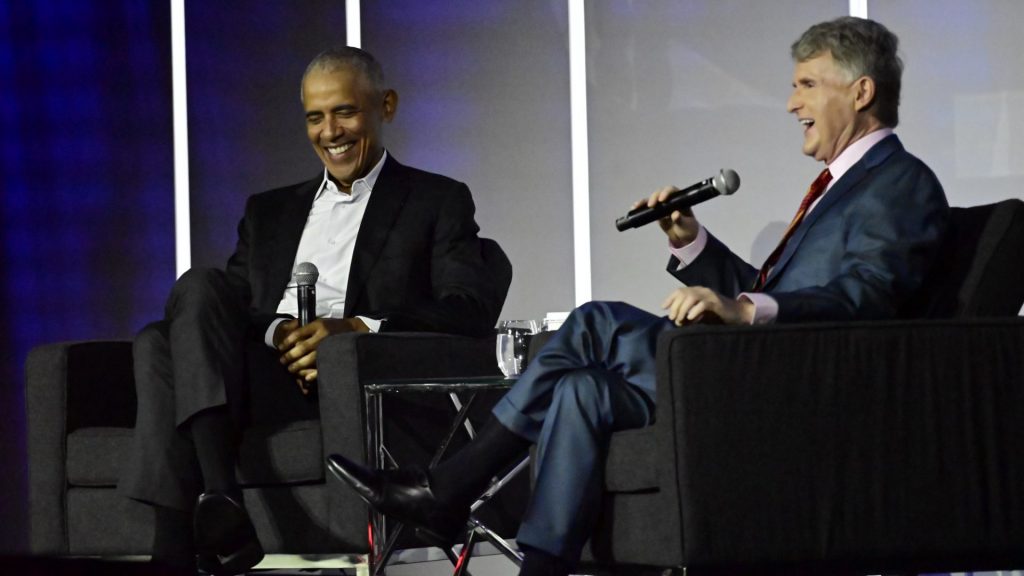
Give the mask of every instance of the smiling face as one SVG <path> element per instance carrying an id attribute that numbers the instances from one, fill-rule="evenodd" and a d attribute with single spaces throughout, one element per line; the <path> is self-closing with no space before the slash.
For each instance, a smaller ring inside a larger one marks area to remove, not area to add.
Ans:
<path id="1" fill-rule="evenodd" d="M 835 62 L 829 51 L 807 60 L 796 63 L 793 78 L 793 91 L 787 102 L 787 110 L 796 115 L 804 130 L 803 153 L 827 164 L 831 163 L 850 144 L 877 127 L 877 121 L 864 111 L 874 95 L 873 81 L 867 77 L 854 79 Z"/>
<path id="2" fill-rule="evenodd" d="M 307 135 L 315 151 L 330 174 L 342 190 L 349 191 L 353 182 L 365 176 L 381 158 L 383 151 L 382 126 L 393 118 L 397 103 L 397 95 L 393 90 L 377 90 L 364 74 L 350 65 L 326 69 L 314 69 L 307 74 L 302 83 L 302 97 L 306 120 Z"/>

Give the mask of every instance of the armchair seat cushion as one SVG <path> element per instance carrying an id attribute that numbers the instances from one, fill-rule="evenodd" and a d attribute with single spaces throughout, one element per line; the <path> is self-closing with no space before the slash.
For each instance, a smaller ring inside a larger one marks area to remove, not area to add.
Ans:
<path id="1" fill-rule="evenodd" d="M 320 424 L 315 419 L 275 426 L 251 427 L 244 430 L 237 473 L 242 486 L 280 484 L 298 484 L 324 481 Z M 94 487 L 116 487 L 125 454 L 129 453 L 133 432 L 131 428 L 92 427 L 73 431 L 67 438 L 67 467 L 68 483 L 73 486 Z"/>
<path id="2" fill-rule="evenodd" d="M 107 487 L 116 486 L 120 473 L 120 467 L 130 449 L 133 433 L 131 428 L 105 427 L 91 427 L 77 430 L 67 435 L 67 481 L 73 486 Z"/>

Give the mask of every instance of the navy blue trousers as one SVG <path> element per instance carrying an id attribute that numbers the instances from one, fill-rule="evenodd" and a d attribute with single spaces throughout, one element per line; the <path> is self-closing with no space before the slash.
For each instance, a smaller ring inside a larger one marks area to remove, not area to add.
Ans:
<path id="1" fill-rule="evenodd" d="M 529 365 L 524 373 L 492 412 L 507 429 L 537 445 L 535 489 L 516 538 L 519 543 L 577 563 L 591 530 L 602 490 L 604 461 L 612 432 L 651 425 L 654 417 L 655 387 L 655 353 L 658 334 L 673 327 L 671 321 L 620 302 L 591 302 L 577 308 Z"/>

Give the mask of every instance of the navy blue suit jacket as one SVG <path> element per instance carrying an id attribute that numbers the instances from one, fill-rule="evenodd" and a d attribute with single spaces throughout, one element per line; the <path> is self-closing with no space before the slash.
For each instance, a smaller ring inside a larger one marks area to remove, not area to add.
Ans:
<path id="1" fill-rule="evenodd" d="M 907 152 L 894 134 L 875 145 L 835 183 L 797 229 L 768 277 L 764 290 L 779 303 L 778 322 L 893 318 L 907 297 L 920 285 L 935 257 L 948 222 L 948 205 L 942 188 L 933 172 L 919 159 Z M 707 246 L 695 261 L 677 272 L 678 260 L 672 256 L 667 270 L 687 285 L 703 285 L 731 298 L 752 288 L 758 271 L 709 234 Z"/>
<path id="2" fill-rule="evenodd" d="M 374 186 L 358 232 L 347 284 L 345 317 L 363 316 L 388 319 L 381 329 L 391 331 L 406 330 L 478 335 L 491 333 L 501 307 L 484 264 L 474 214 L 475 208 L 469 189 L 461 182 L 400 164 L 389 154 Z M 295 257 L 314 196 L 323 179 L 322 174 L 306 182 L 250 196 L 238 232 L 238 243 L 227 265 L 228 277 L 250 309 L 254 335 L 261 340 L 273 317 L 291 275 Z"/>

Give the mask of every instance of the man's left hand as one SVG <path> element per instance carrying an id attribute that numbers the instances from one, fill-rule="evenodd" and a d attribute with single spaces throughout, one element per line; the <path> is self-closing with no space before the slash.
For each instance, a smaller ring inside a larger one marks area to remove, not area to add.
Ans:
<path id="1" fill-rule="evenodd" d="M 708 288 L 698 287 L 682 287 L 675 290 L 668 296 L 662 304 L 662 308 L 666 310 L 668 318 L 678 326 L 694 323 L 751 324 L 754 317 L 754 304 L 746 299 L 735 300 L 727 298 Z"/>
<path id="2" fill-rule="evenodd" d="M 300 385 L 304 393 L 308 393 L 308 389 L 302 386 L 303 382 L 311 382 L 317 379 L 318 374 L 316 368 L 317 349 L 322 340 L 331 335 L 348 332 L 368 332 L 369 328 L 359 318 L 344 318 L 340 319 L 324 318 L 319 318 L 305 326 L 297 328 L 289 333 L 278 345 L 278 349 L 282 354 L 279 362 L 286 365 L 289 372 L 297 375 Z"/>

